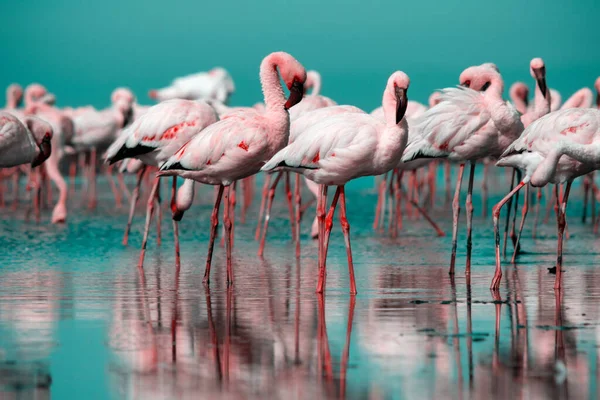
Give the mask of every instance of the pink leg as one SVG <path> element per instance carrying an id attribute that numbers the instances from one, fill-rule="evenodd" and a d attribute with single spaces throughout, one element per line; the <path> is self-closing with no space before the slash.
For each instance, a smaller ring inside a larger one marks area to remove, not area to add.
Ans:
<path id="1" fill-rule="evenodd" d="M 452 246 L 452 250 L 450 266 L 449 274 L 452 275 L 455 273 L 455 267 L 456 253 L 457 243 L 458 223 L 460 212 L 460 192 L 464 170 L 465 163 L 460 164 L 457 181 L 453 203 L 452 202 L 453 210 L 453 227 Z"/>
<path id="2" fill-rule="evenodd" d="M 465 275 L 470 276 L 471 270 L 471 263 L 472 241 L 472 225 L 473 211 L 472 196 L 473 184 L 475 168 L 475 162 L 471 162 L 470 175 L 469 174 L 468 190 L 466 202 L 467 231 L 466 261 Z"/>
<path id="3" fill-rule="evenodd" d="M 240 220 L 242 224 L 244 224 L 246 219 L 246 215 L 247 207 L 249 204 L 249 200 L 248 196 L 249 188 L 251 177 L 247 177 L 249 178 L 242 179 L 240 183 L 242 192 L 242 197 L 243 203 L 241 209 L 241 215 Z"/>
<path id="4" fill-rule="evenodd" d="M 590 191 L 590 180 L 589 175 L 585 175 L 583 179 L 583 192 L 584 190 L 583 197 L 584 202 L 583 204 L 582 219 L 582 223 L 585 224 L 586 223 L 587 215 L 588 203 Z"/>
<path id="5" fill-rule="evenodd" d="M 506 259 L 506 250 L 508 234 L 510 222 L 510 217 L 512 209 L 512 204 L 513 200 L 512 197 L 509 200 L 507 208 L 507 212 L 506 216 L 504 233 L 503 240 L 502 257 Z M 514 187 L 517 168 L 513 168 L 511 178 L 510 191 L 512 191 Z"/>
<path id="6" fill-rule="evenodd" d="M 268 191 L 267 205 L 264 223 L 258 252 L 258 256 L 261 257 L 263 256 L 266 237 L 267 232 L 271 213 L 272 205 L 275 194 L 276 186 L 277 188 L 278 183 L 282 176 L 282 172 L 277 172 L 276 178 L 271 185 Z"/>
<path id="7" fill-rule="evenodd" d="M 237 181 L 230 186 L 230 204 L 231 228 L 231 234 L 230 236 L 231 246 L 233 249 L 234 243 L 235 220 L 235 211 L 237 200 Z"/>
<path id="8" fill-rule="evenodd" d="M 381 216 L 380 214 L 382 210 L 385 206 L 384 203 L 384 199 L 386 186 L 387 174 L 382 176 L 382 179 L 379 184 L 378 193 L 378 198 L 375 213 L 375 219 L 373 225 L 373 230 L 378 229 Z"/>
<path id="9" fill-rule="evenodd" d="M 387 194 L 386 189 L 388 185 L 389 173 L 389 172 L 384 175 L 384 179 L 382 183 L 383 187 L 382 190 L 381 207 L 380 209 L 379 224 L 378 228 L 381 233 L 384 230 L 385 226 L 385 217 L 387 205 Z"/>
<path id="10" fill-rule="evenodd" d="M 317 217 L 319 225 L 318 246 L 318 262 L 319 276 L 318 278 L 319 282 L 318 286 L 324 286 L 324 281 L 322 284 L 321 282 L 324 278 L 324 272 L 322 269 L 324 248 L 325 224 L 326 213 L 325 211 L 327 200 L 327 185 L 320 185 L 320 189 L 317 207 Z"/>
<path id="11" fill-rule="evenodd" d="M 172 219 L 173 225 L 174 238 L 175 250 L 175 258 L 176 270 L 179 271 L 180 265 L 180 245 L 179 238 L 178 221 L 174 218 Z M 176 200 L 177 182 L 177 176 L 173 176 L 172 180 L 171 201 L 171 207 L 172 215 L 175 216 L 177 212 Z"/>
<path id="12" fill-rule="evenodd" d="M 231 241 L 232 233 L 231 210 L 231 205 L 228 197 L 231 191 L 231 186 L 226 188 L 224 199 L 225 205 L 224 218 L 226 245 L 227 274 L 227 287 L 233 285 L 234 281 L 233 277 L 232 258 L 232 252 Z"/>
<path id="13" fill-rule="evenodd" d="M 450 162 L 446 161 L 445 164 L 445 176 L 446 196 L 446 204 L 450 203 L 451 198 L 451 166 Z"/>
<path id="14" fill-rule="evenodd" d="M 562 279 L 562 266 L 563 240 L 564 232 L 566 225 L 566 205 L 568 198 L 572 182 L 567 182 L 557 215 L 558 234 L 557 257 L 556 274 L 556 278 L 555 282 L 554 289 L 561 289 Z M 557 205 L 560 204 L 558 200 L 560 196 L 557 195 Z"/>
<path id="15" fill-rule="evenodd" d="M 295 202 L 295 224 L 294 229 L 295 227 L 296 249 L 296 258 L 299 258 L 301 254 L 300 243 L 300 231 L 301 209 L 301 189 L 300 174 L 294 174 L 295 182 L 294 192 Z"/>
<path id="16" fill-rule="evenodd" d="M 91 148 L 90 159 L 90 167 L 89 165 L 90 171 L 90 196 L 88 206 L 89 209 L 95 209 L 97 204 L 96 183 L 96 148 Z"/>
<path id="17" fill-rule="evenodd" d="M 350 282 L 350 294 L 357 294 L 355 279 L 350 239 L 350 226 L 347 219 L 345 189 L 343 185 L 339 186 L 340 206 L 340 221 L 344 237 L 348 261 L 349 276 Z"/>
<path id="18" fill-rule="evenodd" d="M 157 246 L 161 246 L 162 237 L 161 233 L 162 219 L 161 188 L 161 182 L 159 179 L 159 181 L 156 193 L 157 209 Z"/>
<path id="19" fill-rule="evenodd" d="M 539 221 L 539 217 L 540 205 L 542 197 L 542 188 L 538 188 L 537 191 L 535 208 L 534 211 L 535 211 L 533 229 L 532 236 L 535 240 L 537 233 L 537 229 Z"/>
<path id="20" fill-rule="evenodd" d="M 393 223 L 395 227 L 395 232 L 394 230 L 395 238 L 398 234 L 398 231 L 402 229 L 402 225 L 403 221 L 401 203 L 402 196 L 401 195 L 401 184 L 403 176 L 403 171 L 398 170 L 396 177 L 395 188 L 394 186 L 396 200 L 395 215 L 396 213 L 395 219 Z"/>
<path id="21" fill-rule="evenodd" d="M 294 225 L 294 216 L 293 201 L 290 181 L 289 172 L 285 170 L 285 189 L 287 202 L 289 211 L 290 221 L 290 225 L 292 233 L 291 238 L 292 236 L 292 241 L 296 241 Z"/>
<path id="22" fill-rule="evenodd" d="M 256 230 L 255 231 L 255 240 L 259 240 L 261 233 L 261 227 L 263 216 L 265 206 L 271 179 L 271 174 L 266 174 L 262 192 L 261 203 L 259 213 Z"/>
<path id="23" fill-rule="evenodd" d="M 218 218 L 220 205 L 224 190 L 224 186 L 221 184 L 218 188 L 218 193 L 215 202 L 211 217 L 211 230 L 206 264 L 203 282 L 208 285 L 210 281 L 210 273 L 212 258 L 214 247 L 214 243 L 217 231 L 218 225 Z"/>
<path id="24" fill-rule="evenodd" d="M 105 175 L 108 181 L 111 188 L 111 190 L 115 199 L 115 204 L 117 208 L 121 208 L 122 205 L 121 194 L 118 189 L 114 181 L 113 177 L 112 172 L 114 165 L 111 165 L 106 167 L 105 171 Z"/>
<path id="25" fill-rule="evenodd" d="M 530 185 L 527 185 L 524 203 L 522 210 L 522 217 L 520 223 L 519 230 L 512 258 L 510 263 L 515 263 L 516 257 L 520 247 L 519 245 L 523 228 L 528 211 L 529 206 L 530 192 Z"/>
<path id="26" fill-rule="evenodd" d="M 396 220 L 397 222 L 396 203 L 397 198 L 396 196 L 397 190 L 396 192 L 397 181 L 395 178 L 398 172 L 395 168 L 391 173 L 389 184 L 388 191 L 390 197 L 390 201 L 389 205 L 390 207 L 388 215 L 388 233 L 393 237 L 397 237 L 397 231 Z"/>
<path id="27" fill-rule="evenodd" d="M 508 202 L 510 198 L 522 188 L 525 184 L 524 182 L 520 182 L 515 188 L 510 191 L 508 195 L 503 198 L 499 203 L 494 206 L 493 211 L 493 218 L 495 237 L 495 248 L 496 268 L 495 272 L 490 289 L 494 290 L 498 290 L 502 275 L 501 263 L 500 258 L 500 238 L 498 222 L 501 210 L 504 204 Z"/>
<path id="28" fill-rule="evenodd" d="M 435 206 L 436 183 L 436 181 L 437 161 L 433 161 L 429 166 L 428 169 L 428 179 L 429 191 L 430 209 L 433 209 Z"/>
<path id="29" fill-rule="evenodd" d="M 326 271 L 326 261 L 331 230 L 332 229 L 334 213 L 336 208 L 340 193 L 340 186 L 338 186 L 333 199 L 328 213 L 325 220 L 323 238 L 322 245 L 323 251 L 321 259 L 321 265 L 319 271 L 319 279 L 317 289 L 317 293 L 323 293 L 325 285 Z"/>
<path id="30" fill-rule="evenodd" d="M 135 208 L 139 198 L 140 187 L 144 173 L 146 169 L 146 166 L 143 166 L 140 170 L 137 175 L 137 180 L 135 188 L 132 196 L 130 200 L 130 207 L 128 220 L 126 228 L 123 239 L 123 245 L 127 247 L 128 239 L 135 210 Z"/>
<path id="31" fill-rule="evenodd" d="M 517 239 L 516 228 L 516 219 L 518 212 L 518 206 L 520 197 L 520 193 L 518 191 L 515 196 L 514 207 L 512 218 L 513 218 L 511 226 L 510 237 L 513 244 L 513 250 L 516 246 Z M 520 170 L 517 170 L 517 181 L 521 181 L 522 174 Z"/>
<path id="32" fill-rule="evenodd" d="M 144 233 L 141 251 L 138 264 L 138 268 L 143 268 L 143 266 L 148 238 L 150 225 L 154 210 L 154 202 L 156 194 L 160 180 L 160 178 L 156 177 L 153 184 L 150 195 L 147 202 L 146 220 Z"/>
<path id="33" fill-rule="evenodd" d="M 408 199 L 416 209 L 430 224 L 436 231 L 437 235 L 440 236 L 445 236 L 445 234 L 435 222 L 428 214 L 426 210 L 425 210 L 413 199 Z M 401 183 L 399 184 L 400 188 L 400 193 L 406 197 L 408 196 L 403 192 L 402 188 Z"/>
<path id="34" fill-rule="evenodd" d="M 73 195 L 75 190 L 75 182 L 77 170 L 77 161 L 74 157 L 70 164 L 69 175 L 70 179 L 69 186 L 69 191 L 70 195 Z"/>
<path id="35" fill-rule="evenodd" d="M 489 171 L 489 167 L 490 167 L 488 163 L 484 163 L 484 170 L 482 186 L 482 215 L 485 219 L 487 217 L 488 197 L 488 189 Z"/>

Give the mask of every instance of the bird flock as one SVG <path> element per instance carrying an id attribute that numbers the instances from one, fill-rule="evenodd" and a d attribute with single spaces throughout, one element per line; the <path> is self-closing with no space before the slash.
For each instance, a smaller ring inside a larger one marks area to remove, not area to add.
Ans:
<path id="1" fill-rule="evenodd" d="M 265 102 L 248 107 L 227 107 L 228 99 L 235 89 L 231 76 L 223 67 L 176 79 L 166 88 L 149 91 L 149 97 L 159 102 L 153 106 L 140 106 L 130 89 L 118 88 L 112 92 L 110 108 L 99 110 L 92 107 L 60 108 L 55 105 L 55 96 L 38 84 L 31 84 L 23 91 L 18 84 L 8 86 L 6 108 L 0 111 L 0 201 L 4 206 L 8 180 L 12 180 L 13 208 L 18 204 L 20 177 L 25 174 L 31 201 L 28 210 L 39 222 L 43 188 L 51 200 L 51 181 L 59 191 L 51 216 L 52 223 L 66 222 L 69 188 L 62 172 L 67 169 L 72 182 L 78 172 L 88 180 L 87 207 L 96 208 L 96 173 L 103 167 L 118 205 L 126 192 L 131 202 L 123 242 L 126 246 L 144 178 L 151 180 L 142 245 L 138 266 L 142 269 L 153 215 L 161 212 L 160 178 L 172 176 L 170 206 L 174 229 L 176 265 L 180 266 L 178 223 L 193 203 L 196 182 L 215 186 L 215 201 L 210 220 L 210 235 L 204 280 L 208 285 L 220 215 L 223 219 L 228 285 L 235 282 L 232 257 L 237 189 L 241 191 L 243 202 L 241 223 L 254 194 L 255 174 L 265 174 L 255 239 L 259 242 L 258 256 L 263 256 L 277 185 L 283 180 L 296 254 L 300 255 L 300 222 L 307 208 L 316 198 L 316 214 L 310 234 L 318 240 L 318 293 L 325 290 L 327 252 L 337 206 L 347 254 L 351 294 L 357 293 L 354 271 L 345 186 L 351 180 L 366 176 L 379 176 L 374 228 L 382 230 L 387 223 L 391 236 L 397 236 L 403 220 L 401 202 L 404 198 L 406 212 L 422 215 L 440 237 L 446 235 L 427 212 L 435 200 L 437 166 L 445 166 L 447 200 L 450 193 L 450 164 L 458 164 L 458 175 L 452 205 L 453 229 L 449 274 L 455 273 L 461 186 L 465 167 L 469 166 L 466 205 L 466 278 L 470 278 L 474 206 L 472 199 L 476 165 L 484 165 L 482 190 L 485 213 L 489 170 L 493 165 L 512 169 L 508 195 L 493 207 L 496 270 L 490 288 L 497 291 L 502 277 L 499 218 L 502 206 L 509 204 L 502 253 L 506 252 L 510 210 L 516 195 L 511 236 L 514 247 L 513 262 L 519 250 L 519 241 L 529 206 L 531 186 L 538 189 L 534 223 L 538 223 L 541 187 L 554 183 L 558 233 L 555 289 L 560 289 L 563 239 L 566 226 L 566 207 L 573 180 L 584 175 L 585 198 L 599 194 L 592 173 L 600 167 L 600 77 L 595 83 L 596 105 L 590 88 L 581 89 L 561 105 L 561 95 L 547 86 L 545 62 L 540 58 L 531 59 L 530 72 L 535 84 L 534 100 L 530 105 L 528 85 L 517 81 L 509 90 L 510 103 L 503 98 L 504 82 L 497 65 L 489 63 L 468 67 L 459 75 L 458 84 L 432 93 L 428 107 L 409 99 L 410 78 L 403 71 L 393 71 L 383 89 L 381 107 L 369 113 L 351 105 L 341 105 L 320 94 L 321 76 L 315 71 L 306 71 L 303 65 L 287 52 L 274 52 L 263 58 L 258 72 Z M 527 187 L 518 234 L 515 227 L 518 192 Z M 136 186 L 130 194 L 123 180 L 123 172 L 136 174 Z M 302 181 L 314 196 L 302 203 Z M 329 186 L 336 186 L 331 203 L 327 203 Z M 410 177 L 407 190 L 402 185 L 404 174 Z M 118 169 L 116 183 L 112 175 L 115 165 Z M 177 177 L 184 178 L 179 188 Z"/>

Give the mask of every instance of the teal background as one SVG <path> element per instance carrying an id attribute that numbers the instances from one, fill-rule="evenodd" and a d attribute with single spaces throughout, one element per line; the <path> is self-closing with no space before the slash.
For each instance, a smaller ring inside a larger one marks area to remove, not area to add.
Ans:
<path id="1" fill-rule="evenodd" d="M 147 89 L 168 84 L 174 77 L 222 65 L 232 73 L 237 89 L 231 104 L 246 105 L 261 99 L 257 71 L 261 58 L 273 50 L 289 51 L 308 68 L 319 70 L 323 76 L 323 93 L 342 103 L 350 103 L 370 110 L 378 105 L 387 76 L 396 69 L 404 70 L 412 79 L 410 98 L 425 102 L 431 90 L 455 84 L 461 70 L 470 65 L 491 61 L 498 65 L 508 84 L 518 79 L 532 85 L 527 64 L 532 57 L 541 56 L 546 61 L 549 85 L 562 93 L 563 99 L 583 86 L 591 87 L 600 73 L 599 30 L 600 3 L 596 0 L 569 2 L 553 0 L 509 1 L 360 1 L 354 0 L 326 1 L 316 0 L 294 1 L 204 1 L 108 0 L 99 2 L 22 0 L 18 2 L 1 1 L 0 48 L 2 53 L 0 88 L 16 81 L 22 84 L 39 81 L 56 93 L 60 105 L 106 105 L 113 87 L 125 84 L 135 91 L 141 103 L 148 103 Z"/>

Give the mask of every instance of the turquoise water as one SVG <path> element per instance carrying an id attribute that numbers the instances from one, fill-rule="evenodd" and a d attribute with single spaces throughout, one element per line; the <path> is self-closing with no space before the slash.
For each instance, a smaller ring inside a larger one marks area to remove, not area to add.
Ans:
<path id="1" fill-rule="evenodd" d="M 451 238 L 435 237 L 425 222 L 406 217 L 398 240 L 371 230 L 375 197 L 370 179 L 349 184 L 347 195 L 359 294 L 353 300 L 348 294 L 347 268 L 342 236 L 336 222 L 331 240 L 326 296 L 316 296 L 316 244 L 308 238 L 308 223 L 303 226 L 302 257 L 296 263 L 282 193 L 278 195 L 264 259 L 256 257 L 257 244 L 253 239 L 259 198 L 255 198 L 245 223 L 237 222 L 234 254 L 235 286 L 228 290 L 225 285 L 224 249 L 217 245 L 210 290 L 201 285 L 213 189 L 200 187 L 198 200 L 181 222 L 182 268 L 176 275 L 168 208 L 164 209 L 161 246 L 157 248 L 154 231 L 150 239 L 144 273 L 136 269 L 143 217 L 141 210 L 136 216 L 129 247 L 120 245 L 127 211 L 116 207 L 107 183 L 101 179 L 99 209 L 86 210 L 80 184 L 71 198 L 69 221 L 66 226 L 51 226 L 47 209 L 40 224 L 25 221 L 21 211 L 14 213 L 4 209 L 1 215 L 0 296 L 0 397 L 77 399 L 268 398 L 485 398 L 493 391 L 500 398 L 597 398 L 600 301 L 597 240 L 589 224 L 581 224 L 581 188 L 574 187 L 568 218 L 570 237 L 566 244 L 563 299 L 557 297 L 552 288 L 554 279 L 547 269 L 555 264 L 555 219 L 541 226 L 537 240 L 531 238 L 531 218 L 524 233 L 523 252 L 516 267 L 506 263 L 499 299 L 487 290 L 493 273 L 493 236 L 491 221 L 481 217 L 480 197 L 475 196 L 474 254 L 471 286 L 464 279 L 464 224 L 460 232 L 457 274 L 454 281 L 447 274 Z M 434 216 L 448 234 L 452 225 L 440 180 Z M 492 180 L 491 188 L 505 186 L 504 174 Z M 490 206 L 501 194 L 494 192 Z"/>
<path id="2" fill-rule="evenodd" d="M 143 105 L 148 103 L 147 90 L 169 83 L 174 77 L 222 65 L 232 73 L 237 89 L 231 103 L 248 106 L 261 99 L 257 70 L 261 59 L 273 50 L 289 51 L 308 68 L 319 70 L 323 76 L 323 93 L 340 103 L 372 109 L 380 105 L 384 84 L 393 70 L 402 69 L 412 78 L 410 98 L 424 102 L 434 89 L 456 84 L 461 70 L 471 65 L 491 61 L 497 63 L 507 83 L 522 79 L 532 87 L 533 81 L 529 74 L 529 60 L 536 56 L 546 60 L 549 86 L 558 89 L 565 98 L 583 86 L 591 87 L 600 72 L 600 53 L 596 50 L 600 35 L 597 25 L 600 3 L 594 0 L 567 2 L 558 0 L 540 1 L 422 1 L 402 2 L 387 0 L 369 2 L 352 0 L 322 2 L 318 0 L 246 2 L 239 0 L 205 2 L 176 0 L 168 4 L 154 0 L 106 0 L 94 3 L 63 0 L 48 2 L 25 0 L 1 3 L 0 48 L 2 52 L 0 88 L 17 81 L 24 85 L 38 80 L 55 93 L 60 106 L 91 104 L 99 107 L 108 105 L 110 93 L 115 87 L 124 85 L 132 88 Z"/>

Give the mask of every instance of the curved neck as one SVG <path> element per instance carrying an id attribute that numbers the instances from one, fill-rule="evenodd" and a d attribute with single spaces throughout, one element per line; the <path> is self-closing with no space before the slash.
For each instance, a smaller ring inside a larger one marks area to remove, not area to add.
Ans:
<path id="1" fill-rule="evenodd" d="M 278 63 L 276 57 L 271 56 L 263 60 L 260 69 L 260 79 L 267 111 L 274 111 L 278 112 L 285 111 L 284 107 L 286 100 L 282 86 L 280 82 L 279 75 L 277 68 Z"/>
<path id="2" fill-rule="evenodd" d="M 321 81 L 320 76 L 315 76 L 317 75 L 313 76 L 313 86 L 311 94 L 313 95 L 317 95 L 320 94 L 321 86 Z"/>
<path id="3" fill-rule="evenodd" d="M 386 120 L 386 125 L 391 126 L 396 126 L 396 117 L 397 101 L 396 96 L 392 94 L 393 90 L 388 87 L 387 86 L 384 92 L 382 101 L 382 105 L 384 116 L 385 122 Z"/>
<path id="4" fill-rule="evenodd" d="M 501 77 L 498 75 L 492 77 L 490 81 L 490 85 L 485 92 L 485 96 L 490 99 L 495 100 L 499 100 L 503 102 L 505 101 L 502 98 L 503 93 L 504 89 L 504 83 Z"/>
<path id="5" fill-rule="evenodd" d="M 522 97 L 518 96 L 515 90 L 511 90 L 509 94 L 512 102 L 517 110 L 522 114 L 528 113 L 527 112 L 527 102 Z"/>

